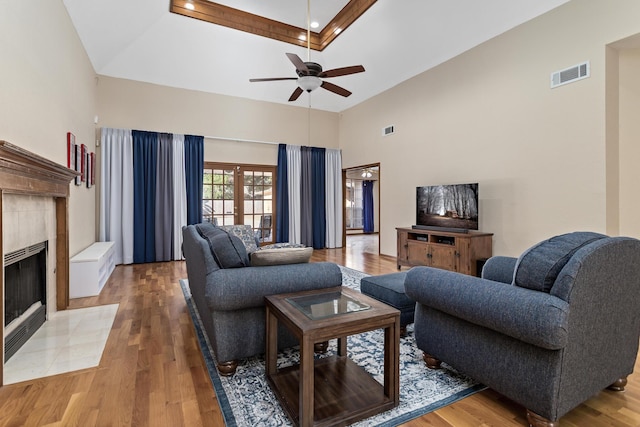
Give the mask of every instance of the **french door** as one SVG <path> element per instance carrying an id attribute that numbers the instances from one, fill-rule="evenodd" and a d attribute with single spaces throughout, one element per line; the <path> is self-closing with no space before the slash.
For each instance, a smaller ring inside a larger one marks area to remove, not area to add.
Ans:
<path id="1" fill-rule="evenodd" d="M 275 188 L 276 166 L 250 165 L 205 162 L 204 166 L 203 187 L 203 220 L 219 225 L 229 225 L 240 224 L 251 225 L 258 240 L 263 244 L 274 243 L 275 211 Z"/>

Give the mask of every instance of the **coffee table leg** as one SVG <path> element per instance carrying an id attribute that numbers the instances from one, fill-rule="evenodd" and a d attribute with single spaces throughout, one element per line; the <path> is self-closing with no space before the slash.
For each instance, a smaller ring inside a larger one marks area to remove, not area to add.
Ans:
<path id="1" fill-rule="evenodd" d="M 347 349 L 347 337 L 338 337 L 337 342 L 337 354 L 340 356 L 346 356 L 347 354 L 346 347 Z"/>
<path id="2" fill-rule="evenodd" d="M 300 343 L 300 374 L 299 397 L 299 423 L 301 427 L 309 427 L 313 426 L 314 418 L 314 343 L 310 341 L 307 337 L 303 337 Z"/>
<path id="3" fill-rule="evenodd" d="M 266 310 L 266 365 L 265 367 L 267 376 L 275 374 L 277 370 L 277 343 L 278 321 L 276 315 L 275 317 L 267 305 Z"/>
<path id="4" fill-rule="evenodd" d="M 396 407 L 399 403 L 399 343 L 400 335 L 399 316 L 393 325 L 384 329 L 384 391 L 385 395 L 395 402 Z"/>

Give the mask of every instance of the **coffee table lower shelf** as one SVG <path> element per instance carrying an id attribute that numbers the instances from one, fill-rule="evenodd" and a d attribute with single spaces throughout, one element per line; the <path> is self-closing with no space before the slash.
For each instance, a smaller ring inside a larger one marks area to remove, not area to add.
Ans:
<path id="1" fill-rule="evenodd" d="M 384 394 L 383 386 L 362 368 L 345 356 L 334 355 L 315 360 L 314 367 L 314 426 L 327 426 L 346 425 L 395 407 L 395 403 Z M 281 369 L 266 378 L 287 414 L 295 425 L 299 425 L 299 387 L 300 383 L 299 370 L 299 364 Z"/>

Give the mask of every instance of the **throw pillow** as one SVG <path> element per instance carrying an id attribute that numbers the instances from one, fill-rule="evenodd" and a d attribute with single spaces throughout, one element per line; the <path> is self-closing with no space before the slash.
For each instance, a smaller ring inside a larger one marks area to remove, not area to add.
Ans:
<path id="1" fill-rule="evenodd" d="M 513 285 L 549 293 L 559 273 L 576 251 L 589 243 L 607 236 L 598 233 L 588 232 L 575 232 L 553 237 L 537 244 L 525 251 L 517 260 L 514 272 Z"/>
<path id="2" fill-rule="evenodd" d="M 222 229 L 211 224 L 198 224 L 196 227 L 200 235 L 208 241 L 211 252 L 217 264 L 222 268 L 237 268 L 251 265 L 250 264 L 245 246 L 241 240 L 236 236 L 229 233 Z"/>
<path id="3" fill-rule="evenodd" d="M 258 245 L 256 241 L 253 229 L 250 225 L 222 225 L 224 226 L 219 226 L 219 228 L 230 233 L 231 234 L 236 236 L 242 241 L 245 246 L 247 253 L 250 253 L 258 249 Z"/>
<path id="4" fill-rule="evenodd" d="M 313 251 L 313 247 L 296 247 L 288 248 L 263 249 L 259 249 L 251 254 L 251 265 L 256 266 L 277 265 L 303 263 L 308 263 Z"/>

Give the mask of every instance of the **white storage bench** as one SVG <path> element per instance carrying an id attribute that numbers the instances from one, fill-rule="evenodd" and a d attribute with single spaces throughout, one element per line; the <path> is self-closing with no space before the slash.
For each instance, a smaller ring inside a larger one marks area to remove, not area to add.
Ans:
<path id="1" fill-rule="evenodd" d="M 114 252 L 114 242 L 96 242 L 91 245 L 70 259 L 70 269 L 69 298 L 76 298 L 99 295 L 99 294 L 115 267 Z"/>

